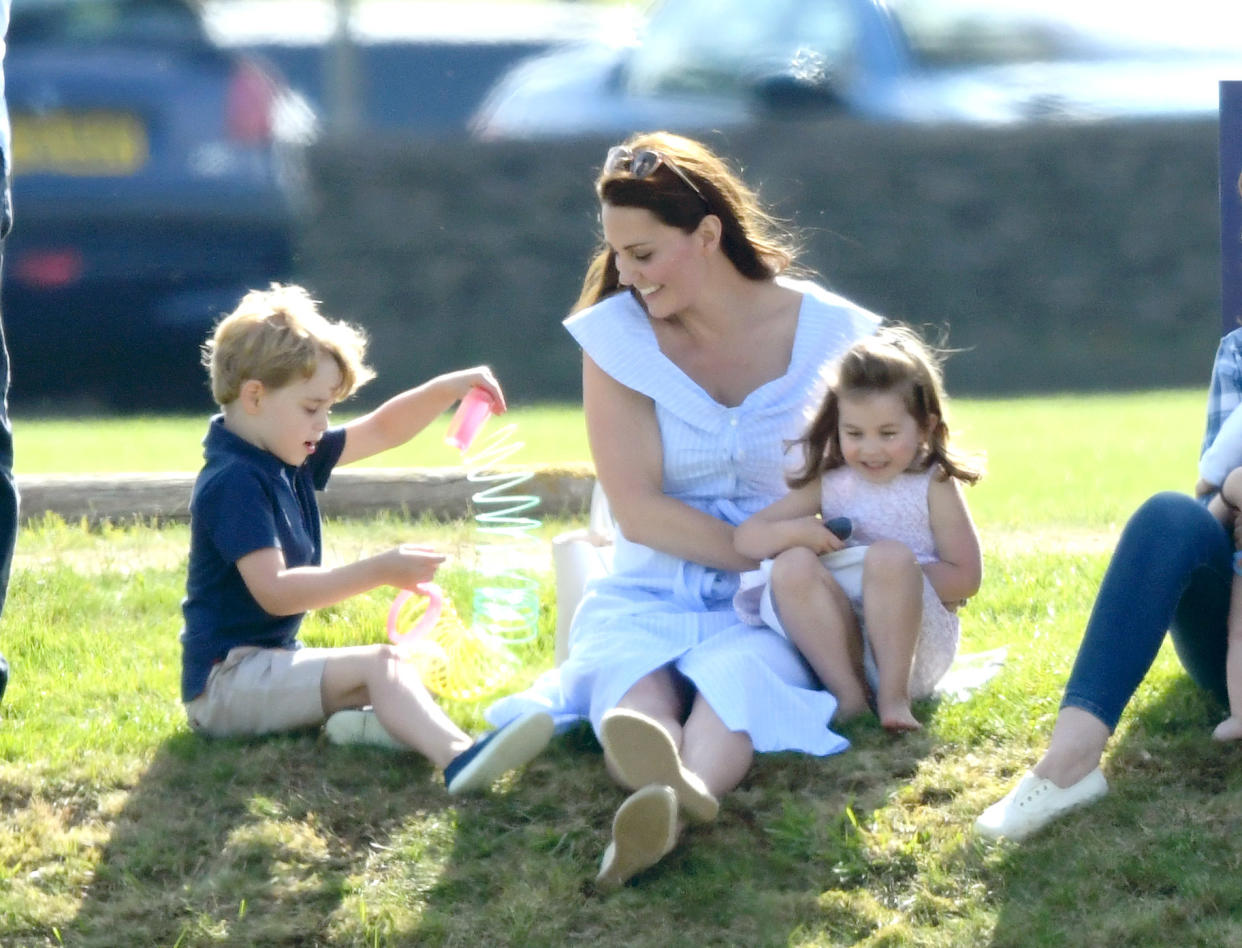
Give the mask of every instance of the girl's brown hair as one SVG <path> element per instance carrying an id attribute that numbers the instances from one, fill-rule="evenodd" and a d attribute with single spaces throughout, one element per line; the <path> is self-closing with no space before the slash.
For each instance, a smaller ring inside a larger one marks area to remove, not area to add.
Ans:
<path id="1" fill-rule="evenodd" d="M 795 239 L 761 205 L 757 196 L 723 160 L 700 142 L 666 132 L 635 134 L 622 144 L 632 151 L 652 150 L 681 171 L 698 189 L 698 194 L 670 168 L 660 167 L 647 177 L 637 178 L 627 170 L 601 171 L 594 188 L 601 204 L 647 209 L 662 223 L 691 234 L 707 214 L 716 214 L 722 225 L 721 248 L 738 272 L 752 280 L 765 280 L 786 272 L 803 272 L 794 266 L 797 247 Z M 588 267 L 579 298 L 572 309 L 576 312 L 601 300 L 620 289 L 615 253 L 602 241 Z"/>
<path id="2" fill-rule="evenodd" d="M 841 399 L 860 395 L 890 392 L 897 393 L 925 436 L 926 450 L 915 461 L 918 471 L 939 464 L 945 478 L 951 476 L 971 485 L 983 477 L 981 465 L 956 454 L 949 447 L 950 434 L 945 414 L 947 399 L 944 390 L 941 366 L 942 353 L 928 345 L 907 327 L 887 324 L 875 333 L 853 344 L 841 358 L 824 400 L 803 436 L 793 443 L 803 449 L 804 465 L 788 477 L 789 486 L 796 489 L 812 482 L 826 472 L 844 465 L 839 435 Z"/>

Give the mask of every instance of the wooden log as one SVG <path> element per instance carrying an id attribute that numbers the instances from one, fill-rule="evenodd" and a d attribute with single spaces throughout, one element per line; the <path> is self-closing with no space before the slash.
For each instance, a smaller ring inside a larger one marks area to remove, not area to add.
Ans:
<path id="1" fill-rule="evenodd" d="M 476 511 L 470 499 L 479 491 L 493 486 L 498 494 L 535 496 L 540 502 L 528 515 L 542 519 L 557 517 L 585 517 L 589 509 L 594 476 L 589 464 L 571 466 L 536 468 L 525 483 L 506 488 L 500 483 L 471 483 L 461 468 L 343 468 L 334 472 L 326 490 L 319 495 L 322 515 L 329 517 L 365 517 L 388 511 L 413 518 L 428 516 L 443 521 L 473 516 Z M 17 476 L 23 522 L 54 514 L 68 522 L 187 521 L 194 473 L 167 472 L 99 475 L 61 475 Z M 494 474 L 519 473 L 524 469 L 499 470 Z"/>

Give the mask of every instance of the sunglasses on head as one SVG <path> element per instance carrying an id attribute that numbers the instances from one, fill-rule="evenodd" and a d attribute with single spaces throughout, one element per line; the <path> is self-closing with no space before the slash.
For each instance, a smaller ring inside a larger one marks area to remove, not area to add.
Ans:
<path id="1" fill-rule="evenodd" d="M 710 206 L 702 191 L 671 159 L 657 151 L 646 149 L 633 150 L 625 146 L 615 146 L 608 151 L 603 168 L 605 174 L 627 171 L 635 178 L 640 180 L 648 178 L 661 166 L 668 168 L 698 196 L 705 206 Z"/>

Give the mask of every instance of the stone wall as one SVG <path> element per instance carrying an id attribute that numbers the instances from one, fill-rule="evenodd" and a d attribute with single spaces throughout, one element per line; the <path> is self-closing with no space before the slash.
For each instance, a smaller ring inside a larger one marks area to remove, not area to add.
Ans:
<path id="1" fill-rule="evenodd" d="M 1217 123 L 1158 123 L 997 129 L 921 129 L 832 121 L 755 127 L 708 138 L 743 170 L 745 178 L 803 235 L 806 262 L 832 287 L 878 312 L 944 334 L 953 354 L 947 372 L 951 392 L 968 395 L 1205 384 L 1220 326 Z M 317 207 L 301 253 L 301 278 L 333 314 L 368 327 L 379 377 L 359 398 L 369 403 L 441 370 L 481 362 L 493 363 L 513 397 L 527 401 L 578 398 L 579 353 L 559 324 L 578 292 L 583 268 L 598 236 L 591 181 L 609 140 L 499 143 L 389 140 L 348 147 L 323 143 L 312 156 Z"/>

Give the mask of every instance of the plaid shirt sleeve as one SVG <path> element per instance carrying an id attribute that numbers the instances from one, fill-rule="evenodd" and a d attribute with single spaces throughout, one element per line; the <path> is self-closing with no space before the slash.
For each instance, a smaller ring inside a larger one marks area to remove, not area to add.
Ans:
<path id="1" fill-rule="evenodd" d="M 1213 443 L 1224 421 L 1242 402 L 1242 328 L 1231 332 L 1222 338 L 1214 362 L 1208 398 L 1205 436 L 1201 448 L 1201 455 Z"/>

